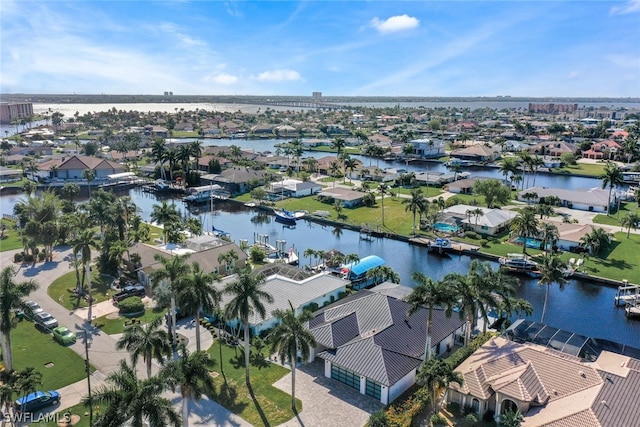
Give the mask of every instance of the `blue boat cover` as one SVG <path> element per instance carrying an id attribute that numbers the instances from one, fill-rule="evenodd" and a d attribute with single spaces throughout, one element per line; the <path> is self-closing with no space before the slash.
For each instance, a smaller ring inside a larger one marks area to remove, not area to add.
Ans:
<path id="1" fill-rule="evenodd" d="M 372 255 L 360 259 L 358 263 L 350 263 L 344 266 L 348 269 L 355 275 L 359 275 L 364 274 L 368 271 L 376 267 L 381 266 L 385 264 L 385 260 L 378 256 Z"/>

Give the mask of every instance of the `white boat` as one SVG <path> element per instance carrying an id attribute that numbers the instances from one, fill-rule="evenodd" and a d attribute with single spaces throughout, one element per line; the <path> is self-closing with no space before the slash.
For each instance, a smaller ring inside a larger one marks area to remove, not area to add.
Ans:
<path id="1" fill-rule="evenodd" d="M 526 273 L 532 275 L 539 275 L 538 267 L 537 263 L 528 259 L 527 259 L 526 255 L 518 253 L 508 253 L 506 256 L 499 259 L 499 263 L 501 267 L 509 271 Z"/>

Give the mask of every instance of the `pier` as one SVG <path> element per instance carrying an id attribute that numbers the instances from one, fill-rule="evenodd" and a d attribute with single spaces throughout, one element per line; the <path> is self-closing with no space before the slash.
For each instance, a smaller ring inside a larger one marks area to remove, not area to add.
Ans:
<path id="1" fill-rule="evenodd" d="M 640 301 L 640 285 L 627 285 L 623 286 L 618 286 L 614 300 L 615 306 L 625 306 L 628 304 L 634 304 L 638 301 Z"/>

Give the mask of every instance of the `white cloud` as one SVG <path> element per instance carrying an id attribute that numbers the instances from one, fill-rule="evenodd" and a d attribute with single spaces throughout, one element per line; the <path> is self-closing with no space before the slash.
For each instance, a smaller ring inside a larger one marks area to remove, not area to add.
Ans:
<path id="1" fill-rule="evenodd" d="M 624 5 L 618 6 L 613 6 L 610 10 L 610 15 L 619 15 L 633 13 L 640 12 L 640 0 L 628 0 Z"/>
<path id="2" fill-rule="evenodd" d="M 577 79 L 580 75 L 579 71 L 575 70 L 572 70 L 567 76 L 568 79 Z"/>
<path id="3" fill-rule="evenodd" d="M 420 22 L 417 18 L 403 14 L 404 15 L 393 16 L 383 21 L 376 17 L 371 20 L 370 25 L 380 33 L 385 34 L 417 28 L 420 24 Z"/>
<path id="4" fill-rule="evenodd" d="M 257 76 L 257 80 L 262 81 L 270 81 L 274 82 L 289 81 L 295 81 L 302 80 L 301 75 L 297 71 L 285 69 L 279 70 L 266 71 L 261 73 Z"/>
<path id="5" fill-rule="evenodd" d="M 237 83 L 239 81 L 238 77 L 230 74 L 223 73 L 212 76 L 208 76 L 205 80 L 210 81 L 208 80 L 224 85 L 229 85 Z"/>
<path id="6" fill-rule="evenodd" d="M 611 54 L 606 57 L 609 61 L 620 67 L 627 68 L 636 68 L 640 69 L 640 56 L 627 55 L 621 54 Z"/>

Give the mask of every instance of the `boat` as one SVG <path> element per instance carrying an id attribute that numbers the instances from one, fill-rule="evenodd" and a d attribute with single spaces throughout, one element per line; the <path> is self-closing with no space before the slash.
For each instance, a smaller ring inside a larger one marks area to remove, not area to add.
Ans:
<path id="1" fill-rule="evenodd" d="M 499 259 L 499 263 L 502 268 L 510 272 L 519 273 L 524 273 L 529 275 L 533 277 L 539 277 L 540 275 L 538 268 L 538 264 L 535 262 L 527 259 L 526 255 L 518 253 L 508 253 L 506 256 Z"/>
<path id="2" fill-rule="evenodd" d="M 297 211 L 293 212 L 285 209 L 274 209 L 274 213 L 276 217 L 275 220 L 280 223 L 287 225 L 295 225 L 297 220 L 302 218 L 306 215 L 306 211 Z"/>

